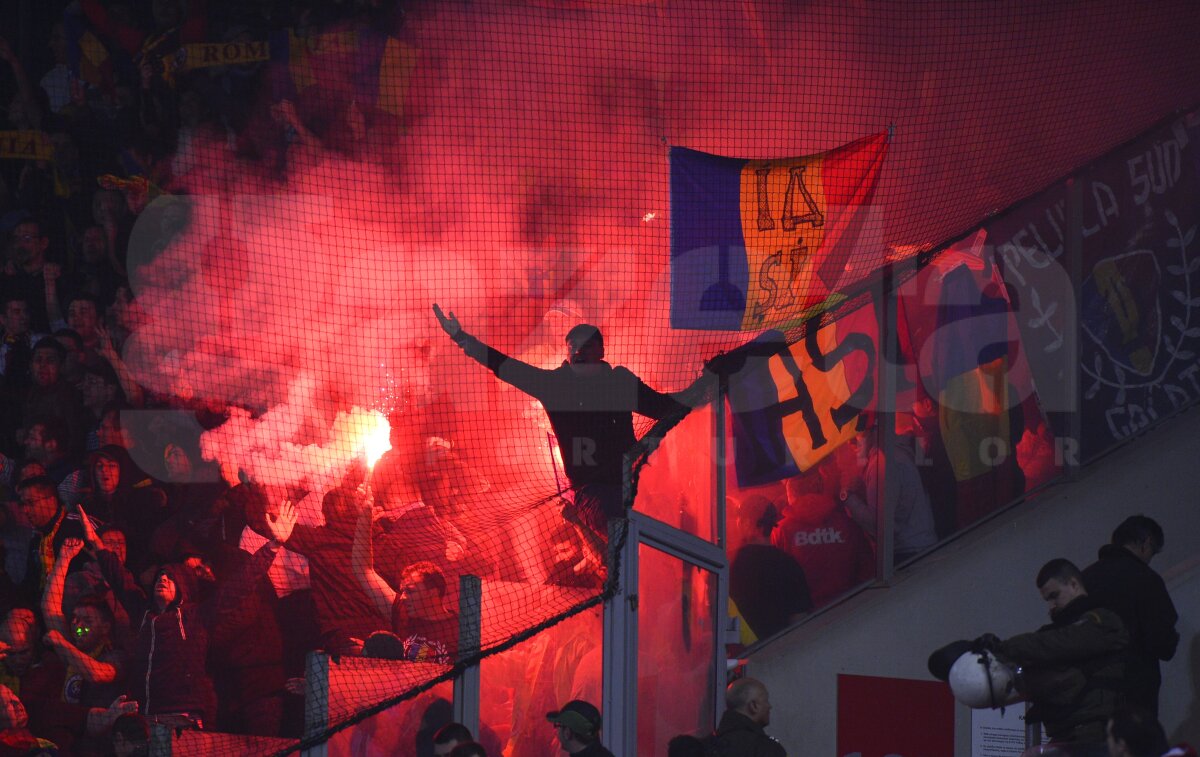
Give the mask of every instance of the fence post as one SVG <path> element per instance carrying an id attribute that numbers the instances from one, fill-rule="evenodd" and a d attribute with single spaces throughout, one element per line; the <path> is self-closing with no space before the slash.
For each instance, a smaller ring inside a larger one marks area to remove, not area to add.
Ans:
<path id="1" fill-rule="evenodd" d="M 459 634 L 458 659 L 462 660 L 477 655 L 480 650 L 482 603 L 481 578 L 473 575 L 461 575 L 460 580 L 459 607 Z M 480 664 L 475 663 L 461 671 L 453 680 L 453 709 L 455 721 L 463 724 L 474 734 L 479 735 L 480 697 Z"/>
<path id="2" fill-rule="evenodd" d="M 330 657 L 323 651 L 310 651 L 306 657 L 305 694 L 304 737 L 308 738 L 327 731 L 329 724 L 329 673 Z M 325 743 L 303 750 L 304 757 L 325 757 L 328 748 Z"/>
<path id="3" fill-rule="evenodd" d="M 613 593 L 604 603 L 603 670 L 603 732 L 606 746 L 617 755 L 636 755 L 637 673 L 638 666 L 637 621 L 638 591 L 637 551 L 639 542 L 636 522 L 631 519 L 615 518 L 609 521 L 609 571 L 618 570 L 618 581 Z"/>

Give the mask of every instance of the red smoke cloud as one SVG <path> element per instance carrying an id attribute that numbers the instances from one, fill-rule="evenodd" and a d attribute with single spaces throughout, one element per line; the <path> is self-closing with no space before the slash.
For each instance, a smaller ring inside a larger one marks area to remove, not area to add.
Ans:
<path id="1" fill-rule="evenodd" d="M 430 303 L 456 310 L 466 328 L 505 350 L 546 366 L 558 362 L 565 328 L 584 319 L 605 330 L 609 356 L 669 390 L 688 384 L 706 356 L 743 340 L 743 335 L 670 331 L 667 325 L 669 224 L 667 147 L 679 145 L 740 157 L 790 156 L 822 151 L 894 124 L 896 133 L 877 196 L 885 217 L 885 244 L 910 249 L 939 242 L 1040 187 L 1200 94 L 1195 4 L 1162 2 L 1134 10 L 1119 2 L 1040 9 L 1019 2 L 966 7 L 953 2 L 892 5 L 774 2 L 707 3 L 663 1 L 610 7 L 592 3 L 445 2 L 416 4 L 395 36 L 417 51 L 412 74 L 386 83 L 405 105 L 395 120 L 350 99 L 335 66 L 296 105 L 303 121 L 322 124 L 318 139 L 298 142 L 277 156 L 286 169 L 235 159 L 226 136 L 195 145 L 194 170 L 180 181 L 192 200 L 191 224 L 165 251 L 134 245 L 130 259 L 147 261 L 136 280 L 149 323 L 135 335 L 127 356 L 146 382 L 163 391 L 185 384 L 198 398 L 249 409 L 206 438 L 206 453 L 268 478 L 326 478 L 354 448 L 330 436 L 338 414 L 378 408 L 475 451 L 497 477 L 542 492 L 551 480 L 538 407 L 465 360 L 437 329 Z M 312 456 L 279 452 L 288 446 L 324 450 Z M 512 473 L 534 460 L 538 476 Z"/>

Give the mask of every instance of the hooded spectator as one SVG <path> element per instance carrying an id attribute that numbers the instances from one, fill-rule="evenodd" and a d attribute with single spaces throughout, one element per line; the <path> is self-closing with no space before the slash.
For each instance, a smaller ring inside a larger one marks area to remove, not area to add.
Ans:
<path id="1" fill-rule="evenodd" d="M 126 561 L 135 572 L 151 560 L 150 540 L 155 528 L 169 517 L 168 502 L 165 493 L 133 466 L 124 449 L 110 445 L 101 448 L 90 456 L 88 470 L 91 482 L 91 494 L 82 501 L 87 513 L 103 522 L 114 524 L 121 528 L 126 537 L 128 556 Z"/>
<path id="2" fill-rule="evenodd" d="M 216 695 L 206 668 L 209 635 L 200 606 L 189 600 L 196 594 L 195 574 L 180 563 L 163 565 L 156 573 L 151 596 L 147 596 L 111 552 L 101 549 L 98 553 L 102 572 L 137 628 L 129 661 L 129 677 L 142 712 L 181 727 L 203 727 L 216 713 Z M 87 540 L 93 545 L 98 537 Z"/>

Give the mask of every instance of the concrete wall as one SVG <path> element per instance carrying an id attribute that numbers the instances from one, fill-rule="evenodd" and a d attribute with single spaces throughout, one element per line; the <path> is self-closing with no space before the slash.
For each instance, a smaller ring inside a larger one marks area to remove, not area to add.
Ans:
<path id="1" fill-rule="evenodd" d="M 1200 411 L 1192 410 L 1086 468 L 1076 482 L 1061 484 L 937 550 L 895 578 L 890 586 L 869 589 L 803 624 L 750 657 L 747 673 L 767 683 L 774 708 L 769 732 L 787 746 L 789 756 L 828 757 L 836 753 L 837 675 L 849 674 L 932 680 L 925 666 L 929 653 L 946 642 L 991 631 L 1002 637 L 1033 629 L 1047 621 L 1046 611 L 1033 583 L 1037 570 L 1050 558 L 1063 556 L 1085 567 L 1124 516 L 1140 512 L 1159 520 L 1166 532 L 1166 547 L 1152 565 L 1163 574 L 1181 616 L 1179 627 L 1182 638 L 1175 660 L 1165 664 L 1160 716 L 1170 738 L 1200 744 L 1200 506 Z M 956 704 L 956 756 L 970 755 L 970 710 Z M 934 755 L 900 755 L 904 757 L 939 757 Z"/>

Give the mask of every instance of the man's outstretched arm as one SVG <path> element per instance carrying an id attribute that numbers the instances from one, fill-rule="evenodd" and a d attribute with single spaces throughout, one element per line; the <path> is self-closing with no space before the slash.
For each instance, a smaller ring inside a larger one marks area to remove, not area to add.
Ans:
<path id="1" fill-rule="evenodd" d="M 515 358 L 510 357 L 491 347 L 464 330 L 452 310 L 448 315 L 435 303 L 432 308 L 442 328 L 453 341 L 461 347 L 468 356 L 485 366 L 502 380 L 539 399 L 550 389 L 548 379 L 549 372 L 535 367 Z"/>
<path id="2" fill-rule="evenodd" d="M 668 394 L 664 394 L 651 389 L 639 380 L 639 413 L 657 419 L 661 419 L 677 411 L 681 405 L 692 410 L 713 400 L 716 383 L 721 375 L 728 376 L 741 370 L 745 363 L 745 354 L 739 349 L 725 353 L 720 353 L 707 361 L 698 377 L 688 386 L 681 390 Z"/>

